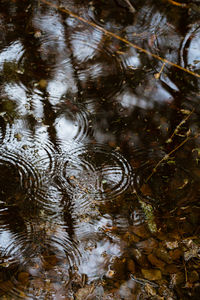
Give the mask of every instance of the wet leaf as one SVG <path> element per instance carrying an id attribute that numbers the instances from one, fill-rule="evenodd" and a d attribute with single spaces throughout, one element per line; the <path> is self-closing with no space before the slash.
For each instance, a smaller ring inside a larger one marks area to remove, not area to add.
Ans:
<path id="1" fill-rule="evenodd" d="M 167 273 L 172 274 L 178 273 L 178 268 L 176 264 L 169 264 L 167 265 L 166 265 L 164 270 L 166 274 Z"/>
<path id="2" fill-rule="evenodd" d="M 93 292 L 95 288 L 95 286 L 93 285 L 88 285 L 88 286 L 81 288 L 77 291 L 76 295 L 76 299 L 78 300 L 82 300 L 89 299 L 89 297 Z"/>
<path id="3" fill-rule="evenodd" d="M 149 254 L 156 248 L 158 247 L 158 242 L 153 238 L 149 238 L 149 239 L 136 243 L 136 247 L 141 250 L 146 254 L 148 255 Z"/>
<path id="4" fill-rule="evenodd" d="M 130 258 L 127 262 L 127 267 L 129 271 L 133 274 L 135 273 L 136 269 L 135 268 L 135 264 L 133 260 L 131 259 Z"/>
<path id="5" fill-rule="evenodd" d="M 162 279 L 162 275 L 160 270 L 154 269 L 143 269 L 141 270 L 144 277 L 146 279 L 154 281 L 156 280 L 160 280 Z"/>
<path id="6" fill-rule="evenodd" d="M 170 257 L 171 255 L 172 260 L 179 260 L 182 255 L 182 251 L 180 249 L 177 249 L 169 251 Z"/>
<path id="7" fill-rule="evenodd" d="M 26 284 L 28 282 L 29 278 L 29 273 L 25 272 L 20 272 L 18 275 L 18 279 L 21 283 Z"/>
<path id="8" fill-rule="evenodd" d="M 148 259 L 152 265 L 160 269 L 163 269 L 166 264 L 164 263 L 166 262 L 164 262 L 159 259 L 154 255 L 153 254 L 149 254 L 148 257 Z"/>
<path id="9" fill-rule="evenodd" d="M 193 272 L 189 272 L 188 277 L 188 279 L 191 283 L 199 281 L 199 273 L 195 270 L 191 271 Z"/>
<path id="10" fill-rule="evenodd" d="M 132 230 L 133 233 L 142 238 L 148 238 L 150 235 L 145 225 L 139 225 L 137 226 L 132 226 L 131 230 Z"/>

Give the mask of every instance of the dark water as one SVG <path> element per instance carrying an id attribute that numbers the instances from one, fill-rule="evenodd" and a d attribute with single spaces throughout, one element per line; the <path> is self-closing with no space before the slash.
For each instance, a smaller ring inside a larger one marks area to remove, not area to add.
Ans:
<path id="1" fill-rule="evenodd" d="M 98 0 L 91 1 L 1 0 L 0 5 L 0 299 L 199 299 L 200 245 L 199 235 L 200 219 L 200 64 L 200 1 L 150 1 Z"/>

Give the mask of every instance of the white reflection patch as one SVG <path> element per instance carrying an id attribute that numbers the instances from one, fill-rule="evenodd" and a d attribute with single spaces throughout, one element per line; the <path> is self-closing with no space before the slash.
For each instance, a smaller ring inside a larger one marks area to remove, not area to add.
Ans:
<path id="1" fill-rule="evenodd" d="M 15 41 L 9 46 L 4 49 L 0 54 L 0 70 L 4 69 L 3 68 L 3 65 L 6 61 L 11 62 L 15 62 L 19 61 L 19 60 L 22 56 L 24 52 L 23 47 L 20 41 Z"/>

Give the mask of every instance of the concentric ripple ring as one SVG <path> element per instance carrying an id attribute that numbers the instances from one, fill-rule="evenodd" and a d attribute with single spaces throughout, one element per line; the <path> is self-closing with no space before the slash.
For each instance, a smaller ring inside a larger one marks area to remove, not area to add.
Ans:
<path id="1" fill-rule="evenodd" d="M 131 167 L 124 157 L 120 153 L 102 145 L 93 145 L 89 144 L 69 151 L 68 153 L 65 153 L 60 156 L 60 161 L 58 178 L 61 185 L 73 196 L 74 193 L 85 196 L 95 196 L 95 199 L 104 200 L 110 200 L 115 198 L 124 193 L 131 185 L 132 171 Z"/>

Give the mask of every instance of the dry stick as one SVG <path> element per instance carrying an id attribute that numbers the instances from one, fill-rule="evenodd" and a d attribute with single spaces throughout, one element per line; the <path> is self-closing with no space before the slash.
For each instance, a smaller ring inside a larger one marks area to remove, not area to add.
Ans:
<path id="1" fill-rule="evenodd" d="M 158 74 L 157 72 L 154 76 L 156 79 L 159 79 L 163 70 L 166 63 L 163 63 L 161 68 Z"/>
<path id="2" fill-rule="evenodd" d="M 187 69 L 168 60 L 150 52 L 151 51 L 146 50 L 135 44 L 121 37 L 114 33 L 109 31 L 98 25 L 93 22 L 87 20 L 81 17 L 67 9 L 62 7 L 57 6 L 57 5 L 50 2 L 46 0 L 39 0 L 42 2 L 47 5 L 60 11 L 66 13 L 82 22 L 87 24 L 101 31 L 105 34 L 123 42 L 128 45 L 140 51 L 141 52 L 151 56 L 167 64 L 179 69 L 192 75 L 196 77 L 200 78 L 200 75 Z"/>
<path id="3" fill-rule="evenodd" d="M 178 6 L 183 8 L 187 8 L 188 6 L 188 5 L 184 3 L 180 3 L 172 0 L 169 0 L 167 1 L 176 6 Z"/>

